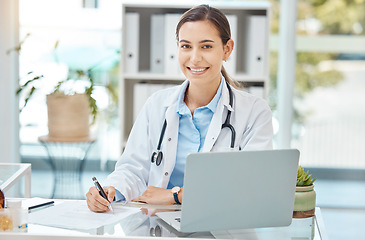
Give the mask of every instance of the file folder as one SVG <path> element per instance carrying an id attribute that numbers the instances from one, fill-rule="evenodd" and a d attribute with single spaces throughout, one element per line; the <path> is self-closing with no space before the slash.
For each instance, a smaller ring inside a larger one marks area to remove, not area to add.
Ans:
<path id="1" fill-rule="evenodd" d="M 177 48 L 176 31 L 176 27 L 179 20 L 180 20 L 181 14 L 169 13 L 165 15 L 165 74 L 177 75 L 180 73 L 180 69 L 177 57 Z"/>
<path id="2" fill-rule="evenodd" d="M 148 86 L 150 84 L 146 83 L 138 83 L 134 85 L 133 94 L 133 122 L 135 121 L 139 113 L 146 101 L 150 95 L 150 94 Z"/>
<path id="3" fill-rule="evenodd" d="M 265 94 L 264 87 L 260 86 L 251 86 L 248 88 L 248 92 L 256 96 L 261 98 L 265 98 Z"/>
<path id="4" fill-rule="evenodd" d="M 234 41 L 235 45 L 233 50 L 230 56 L 227 60 L 227 61 L 223 63 L 225 69 L 229 75 L 234 75 L 236 74 L 237 56 L 237 32 L 237 16 L 235 15 L 226 15 L 227 18 L 229 22 L 231 31 L 231 39 Z"/>
<path id="5" fill-rule="evenodd" d="M 249 15 L 247 18 L 247 57 L 246 61 L 247 65 L 247 72 L 249 76 L 263 76 L 265 72 L 265 64 L 266 59 L 264 59 L 265 55 L 266 45 L 267 45 L 266 41 L 267 37 L 265 33 L 266 31 L 266 16 L 256 15 Z"/>
<path id="6" fill-rule="evenodd" d="M 133 121 L 135 121 L 139 113 L 147 100 L 151 95 L 160 90 L 172 87 L 177 85 L 175 84 L 161 84 L 145 83 L 141 82 L 143 83 L 138 83 L 134 85 L 134 90 L 133 88 L 134 93 L 133 102 Z"/>
<path id="7" fill-rule="evenodd" d="M 164 59 L 165 45 L 165 16 L 162 14 L 153 14 L 151 17 L 151 41 L 150 50 L 151 48 L 150 63 L 151 73 L 163 73 L 164 71 L 164 67 L 165 63 Z"/>
<path id="8" fill-rule="evenodd" d="M 124 33 L 125 35 L 125 40 L 126 42 L 124 51 L 125 55 L 125 65 L 124 72 L 129 73 L 137 73 L 138 71 L 139 59 L 139 13 L 135 13 L 130 12 L 132 13 L 126 13 L 126 17 L 125 19 L 126 21 Z"/>

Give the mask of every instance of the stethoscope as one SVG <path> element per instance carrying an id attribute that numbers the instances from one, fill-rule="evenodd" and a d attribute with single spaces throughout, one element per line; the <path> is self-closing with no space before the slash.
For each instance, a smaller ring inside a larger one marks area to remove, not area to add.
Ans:
<path id="1" fill-rule="evenodd" d="M 161 132 L 159 139 L 159 141 L 157 147 L 157 151 L 153 152 L 152 156 L 151 157 L 151 161 L 152 163 L 156 162 L 157 167 L 158 166 L 162 163 L 163 154 L 161 150 L 161 146 L 166 129 L 167 125 L 167 123 L 166 119 L 165 119 Z M 236 133 L 234 127 L 230 124 L 231 110 L 228 109 L 227 117 L 226 117 L 225 121 L 222 125 L 222 129 L 226 127 L 230 129 L 231 133 L 231 142 L 230 146 L 232 150 L 234 147 L 235 141 L 235 137 Z M 229 104 L 232 109 L 233 109 L 233 97 L 232 90 L 230 86 L 226 80 L 226 84 L 229 92 Z"/>

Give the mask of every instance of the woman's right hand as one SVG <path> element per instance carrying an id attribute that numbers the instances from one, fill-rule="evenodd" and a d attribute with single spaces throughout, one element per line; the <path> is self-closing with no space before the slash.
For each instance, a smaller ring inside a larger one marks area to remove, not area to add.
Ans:
<path id="1" fill-rule="evenodd" d="M 86 194 L 88 208 L 92 211 L 97 212 L 104 212 L 109 211 L 108 207 L 113 200 L 115 195 L 115 188 L 111 186 L 103 188 L 108 198 L 108 200 L 104 199 L 99 193 L 99 190 L 95 187 L 91 187 L 87 193 Z"/>

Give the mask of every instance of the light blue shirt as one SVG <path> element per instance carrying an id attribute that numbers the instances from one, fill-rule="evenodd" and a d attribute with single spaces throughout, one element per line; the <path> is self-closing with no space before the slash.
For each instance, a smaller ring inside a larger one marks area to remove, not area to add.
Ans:
<path id="1" fill-rule="evenodd" d="M 216 94 L 208 105 L 195 109 L 193 118 L 189 108 L 186 105 L 184 101 L 185 92 L 188 84 L 181 91 L 177 100 L 178 101 L 177 112 L 179 115 L 179 128 L 177 148 L 175 167 L 171 175 L 169 183 L 167 188 L 170 189 L 176 186 L 183 187 L 184 174 L 186 158 L 189 153 L 200 152 L 203 148 L 208 129 L 212 118 L 215 112 L 222 93 L 223 83 L 225 80 L 222 75 L 220 85 L 216 93 Z M 115 201 L 125 201 L 125 197 L 116 189 L 115 197 Z"/>
<path id="2" fill-rule="evenodd" d="M 221 95 L 224 79 L 222 76 L 221 82 L 216 94 L 208 105 L 195 109 L 193 117 L 190 110 L 187 106 L 184 101 L 185 92 L 188 85 L 180 92 L 178 99 L 177 113 L 179 114 L 179 127 L 178 138 L 175 167 L 173 171 L 167 188 L 169 189 L 175 186 L 183 187 L 184 171 L 185 170 L 186 158 L 189 153 L 200 152 L 203 148 L 208 129 L 212 118 L 215 112 Z"/>

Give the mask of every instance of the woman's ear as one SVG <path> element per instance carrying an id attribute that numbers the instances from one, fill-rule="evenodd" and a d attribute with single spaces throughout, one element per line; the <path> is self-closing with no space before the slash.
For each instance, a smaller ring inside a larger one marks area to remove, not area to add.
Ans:
<path id="1" fill-rule="evenodd" d="M 234 47 L 234 41 L 231 39 L 230 38 L 224 46 L 223 51 L 224 49 L 224 53 L 223 60 L 226 61 L 228 59 L 232 52 Z"/>

